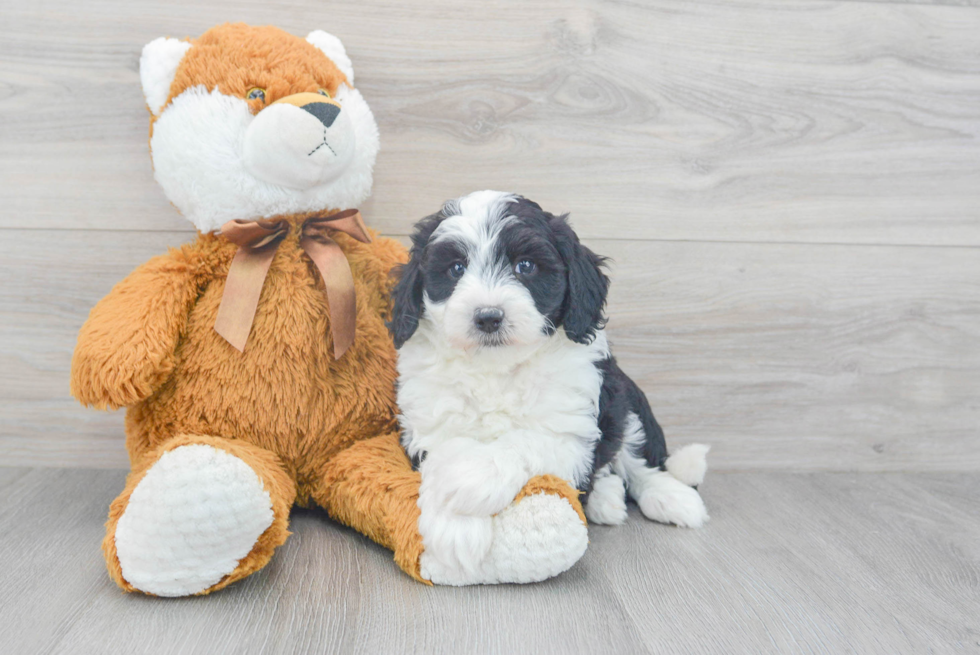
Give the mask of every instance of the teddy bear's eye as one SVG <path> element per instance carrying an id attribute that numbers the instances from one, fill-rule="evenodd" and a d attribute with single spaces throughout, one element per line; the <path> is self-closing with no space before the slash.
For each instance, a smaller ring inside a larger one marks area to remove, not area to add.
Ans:
<path id="1" fill-rule="evenodd" d="M 247 100 L 261 100 L 264 102 L 266 97 L 263 89 L 256 87 L 254 87 L 247 92 L 246 97 Z"/>
<path id="2" fill-rule="evenodd" d="M 319 87 L 318 92 L 319 94 L 328 98 L 332 97 L 330 93 L 326 89 L 320 88 Z"/>

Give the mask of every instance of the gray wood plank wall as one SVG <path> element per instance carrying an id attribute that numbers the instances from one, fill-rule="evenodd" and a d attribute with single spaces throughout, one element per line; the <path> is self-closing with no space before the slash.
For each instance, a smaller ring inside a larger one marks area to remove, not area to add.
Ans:
<path id="1" fill-rule="evenodd" d="M 226 19 L 278 25 L 298 35 L 322 28 L 343 38 L 383 133 L 374 196 L 362 209 L 370 224 L 397 237 L 446 199 L 481 187 L 518 191 L 556 211 L 567 211 L 591 247 L 614 260 L 609 332 L 622 364 L 646 390 L 674 445 L 697 439 L 714 445 L 712 464 L 719 469 L 977 470 L 980 455 L 980 7 L 950 3 L 725 1 L 571 2 L 360 1 L 279 5 L 256 1 L 22 2 L 1 1 L 0 48 L 0 465 L 125 467 L 121 415 L 82 410 L 67 394 L 68 367 L 76 333 L 92 305 L 137 264 L 194 236 L 153 180 L 137 66 L 141 45 L 160 35 L 193 36 Z"/>

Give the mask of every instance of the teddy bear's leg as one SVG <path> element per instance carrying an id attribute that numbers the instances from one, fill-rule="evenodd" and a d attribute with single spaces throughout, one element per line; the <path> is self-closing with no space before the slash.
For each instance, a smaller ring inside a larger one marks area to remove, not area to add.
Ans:
<path id="1" fill-rule="evenodd" d="M 144 455 L 130 473 L 124 491 L 111 505 L 103 547 L 110 575 L 122 589 L 162 596 L 180 596 L 209 593 L 261 569 L 287 537 L 288 514 L 296 496 L 295 482 L 274 453 L 241 441 L 209 436 L 178 435 Z"/>
<path id="2" fill-rule="evenodd" d="M 419 561 L 423 548 L 417 525 L 419 516 L 418 497 L 420 474 L 413 470 L 398 440 L 398 434 L 390 434 L 357 442 L 331 459 L 321 477 L 321 483 L 314 492 L 313 499 L 335 519 L 355 529 L 394 552 L 394 558 L 399 567 L 415 579 L 425 582 L 419 571 Z"/>
<path id="3" fill-rule="evenodd" d="M 408 574 L 419 581 L 453 585 L 541 581 L 565 571 L 581 558 L 587 546 L 587 528 L 578 493 L 564 481 L 552 476 L 540 476 L 531 480 L 505 510 L 492 517 L 470 517 L 443 513 L 436 508 L 419 508 L 420 473 L 413 471 L 395 433 L 358 442 L 330 460 L 314 500 L 338 520 L 356 529 L 394 552 L 396 563 Z"/>

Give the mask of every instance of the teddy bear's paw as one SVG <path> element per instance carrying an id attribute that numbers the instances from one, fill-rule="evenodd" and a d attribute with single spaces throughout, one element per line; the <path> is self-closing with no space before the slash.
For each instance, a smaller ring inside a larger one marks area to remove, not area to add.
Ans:
<path id="1" fill-rule="evenodd" d="M 203 592 L 234 571 L 241 560 L 249 554 L 258 539 L 272 523 L 274 517 L 270 495 L 253 469 L 242 460 L 223 450 L 207 445 L 187 445 L 165 452 L 149 470 L 133 491 L 124 513 L 119 519 L 115 533 L 115 545 L 123 577 L 137 590 L 161 596 L 183 596 Z"/>
<path id="2" fill-rule="evenodd" d="M 436 584 L 460 586 L 474 584 L 525 583 L 541 581 L 562 573 L 576 563 L 584 553 L 588 544 L 587 529 L 578 514 L 567 500 L 554 494 L 541 493 L 525 497 L 488 520 L 492 539 L 488 550 L 478 564 L 466 562 L 469 566 L 456 565 L 460 560 L 431 547 L 426 537 L 423 519 L 419 524 L 426 546 L 420 560 L 421 576 Z"/>

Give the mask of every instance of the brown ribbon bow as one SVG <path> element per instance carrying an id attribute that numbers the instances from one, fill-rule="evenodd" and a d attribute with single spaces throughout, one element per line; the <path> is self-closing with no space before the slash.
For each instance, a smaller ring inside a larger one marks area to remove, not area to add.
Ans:
<path id="1" fill-rule="evenodd" d="M 222 225 L 220 234 L 239 247 L 230 267 L 214 327 L 217 332 L 239 351 L 243 351 L 249 335 L 265 279 L 279 245 L 291 229 L 289 223 L 282 219 L 266 219 L 253 221 L 233 220 Z M 327 216 L 314 216 L 301 223 L 300 245 L 317 267 L 324 282 L 333 336 L 335 359 L 339 359 L 354 341 L 356 318 L 355 290 L 350 266 L 342 249 L 328 234 L 332 231 L 340 231 L 364 243 L 372 242 L 357 209 L 351 209 Z"/>

